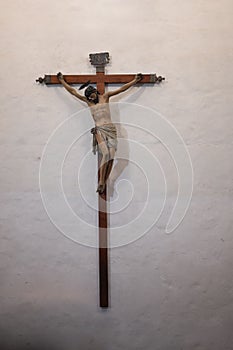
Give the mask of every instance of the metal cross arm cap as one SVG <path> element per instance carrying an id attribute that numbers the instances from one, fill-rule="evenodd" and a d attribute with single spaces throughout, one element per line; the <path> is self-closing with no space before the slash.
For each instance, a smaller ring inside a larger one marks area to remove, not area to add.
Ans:
<path id="1" fill-rule="evenodd" d="M 153 83 L 159 83 L 163 81 L 161 80 L 165 80 L 165 77 L 159 76 L 158 76 L 155 74 L 150 74 L 150 82 Z"/>

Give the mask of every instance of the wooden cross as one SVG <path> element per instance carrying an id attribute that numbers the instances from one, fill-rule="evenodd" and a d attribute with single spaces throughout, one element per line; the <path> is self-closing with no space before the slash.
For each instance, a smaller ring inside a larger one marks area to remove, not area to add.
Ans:
<path id="1" fill-rule="evenodd" d="M 98 215 L 99 219 L 99 299 L 100 307 L 105 308 L 109 307 L 108 278 L 108 228 L 107 224 L 108 220 L 107 213 L 107 205 L 106 201 L 107 197 L 106 187 L 104 192 L 100 194 L 98 199 L 99 207 Z M 69 84 L 83 84 L 88 81 L 93 84 L 96 84 L 98 92 L 101 94 L 105 94 L 105 84 L 116 84 L 127 83 L 131 81 L 135 78 L 135 74 L 109 74 L 105 75 L 105 67 L 109 62 L 110 59 L 108 51 L 103 53 L 90 54 L 89 56 L 91 64 L 96 67 L 96 75 L 64 75 L 65 81 Z M 165 79 L 162 77 L 155 74 L 143 74 L 143 78 L 140 82 L 140 84 L 149 83 L 158 83 Z M 44 78 L 40 77 L 36 81 L 40 83 L 44 83 L 47 85 L 56 84 L 60 84 L 57 75 L 45 75 Z M 101 154 L 98 152 L 98 170 L 101 162 Z M 99 171 L 98 173 L 98 180 L 99 178 Z"/>

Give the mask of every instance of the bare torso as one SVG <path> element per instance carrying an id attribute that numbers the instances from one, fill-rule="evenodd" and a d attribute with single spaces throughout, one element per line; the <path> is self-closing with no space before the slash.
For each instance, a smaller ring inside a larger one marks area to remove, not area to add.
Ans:
<path id="1" fill-rule="evenodd" d="M 96 104 L 92 103 L 89 104 L 90 110 L 96 126 L 104 125 L 105 124 L 112 123 L 109 105 L 109 99 L 104 96 L 106 95 L 99 95 L 99 103 Z"/>

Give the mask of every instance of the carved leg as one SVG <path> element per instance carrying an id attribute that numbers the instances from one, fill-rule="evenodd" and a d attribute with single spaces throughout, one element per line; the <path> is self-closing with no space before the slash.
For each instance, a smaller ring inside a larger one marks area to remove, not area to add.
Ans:
<path id="1" fill-rule="evenodd" d="M 102 154 L 102 158 L 100 163 L 99 172 L 99 180 L 98 187 L 96 192 L 103 193 L 105 188 L 105 176 L 107 168 L 110 155 L 109 150 L 106 144 L 104 139 L 101 134 L 102 133 L 97 132 L 96 134 L 96 138 L 101 152 Z"/>
<path id="2" fill-rule="evenodd" d="M 110 148 L 109 151 L 109 158 L 110 158 L 107 164 L 107 166 L 105 176 L 105 183 L 106 183 L 110 175 L 113 165 L 115 153 L 115 149 L 114 148 Z"/>
<path id="3" fill-rule="evenodd" d="M 98 187 L 96 192 L 103 193 L 106 185 L 105 179 L 105 175 L 107 170 L 109 161 L 108 160 L 109 158 L 108 153 L 107 155 L 103 155 L 101 160 L 100 167 L 99 172 L 100 170 L 100 175 L 99 180 Z"/>

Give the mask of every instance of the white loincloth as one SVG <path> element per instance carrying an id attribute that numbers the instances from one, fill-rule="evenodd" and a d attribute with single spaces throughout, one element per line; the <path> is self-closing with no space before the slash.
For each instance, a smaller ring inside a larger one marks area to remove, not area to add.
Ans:
<path id="1" fill-rule="evenodd" d="M 116 151 L 117 149 L 117 133 L 116 126 L 112 123 L 108 123 L 110 124 L 105 124 L 101 126 L 96 126 L 90 130 L 93 135 L 93 153 L 96 154 L 96 151 L 101 152 L 101 150 L 99 146 L 98 148 L 98 143 L 96 137 L 96 133 L 99 132 L 100 132 L 103 139 L 108 148 L 109 148 L 113 147 Z"/>

